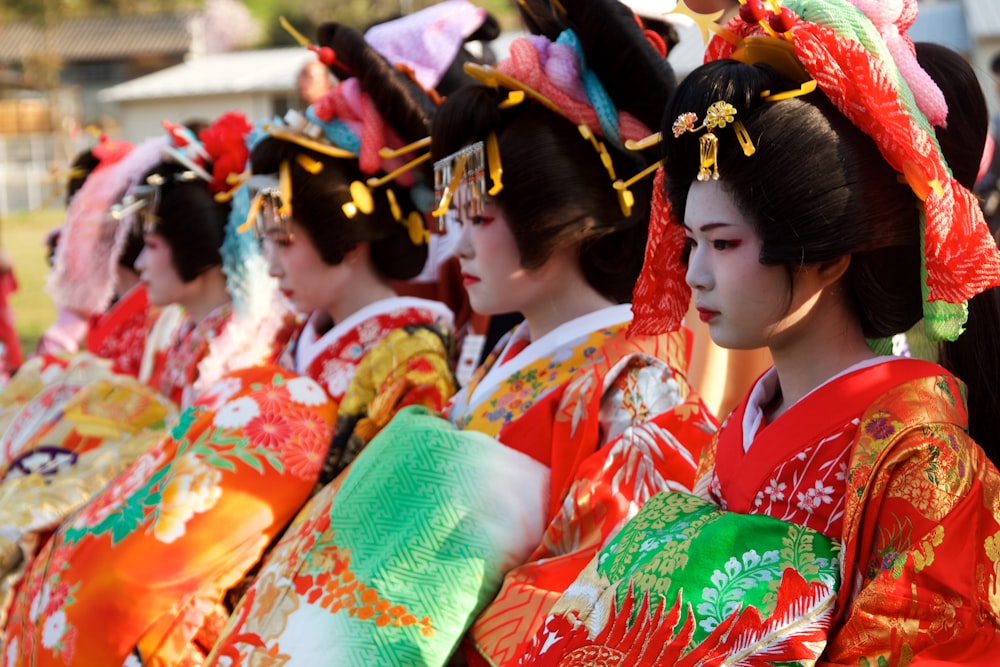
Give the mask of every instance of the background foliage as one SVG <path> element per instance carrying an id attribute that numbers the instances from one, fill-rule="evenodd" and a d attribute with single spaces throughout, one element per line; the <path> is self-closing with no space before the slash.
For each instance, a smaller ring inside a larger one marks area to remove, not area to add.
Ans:
<path id="1" fill-rule="evenodd" d="M 294 44 L 293 39 L 278 26 L 278 17 L 283 15 L 307 35 L 313 34 L 316 26 L 325 21 L 337 21 L 363 30 L 374 23 L 435 4 L 437 0 L 288 0 L 242 0 L 244 4 L 261 24 L 262 30 L 255 46 L 263 47 Z M 43 25 L 69 17 L 103 15 L 121 15 L 166 12 L 180 10 L 203 10 L 209 0 L 4 0 L 0 8 L 0 19 L 12 20 L 27 19 L 36 21 Z M 476 4 L 485 8 L 498 18 L 504 28 L 517 28 L 516 0 L 471 0 Z"/>

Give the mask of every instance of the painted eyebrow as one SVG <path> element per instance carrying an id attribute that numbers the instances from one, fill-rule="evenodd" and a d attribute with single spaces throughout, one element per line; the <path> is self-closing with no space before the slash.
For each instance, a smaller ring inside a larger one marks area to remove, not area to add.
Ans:
<path id="1" fill-rule="evenodd" d="M 701 226 L 698 230 L 703 233 L 709 231 L 719 228 L 733 226 L 729 223 L 719 222 L 711 222 Z M 683 227 L 689 231 L 692 229 L 685 223 L 683 223 Z"/>

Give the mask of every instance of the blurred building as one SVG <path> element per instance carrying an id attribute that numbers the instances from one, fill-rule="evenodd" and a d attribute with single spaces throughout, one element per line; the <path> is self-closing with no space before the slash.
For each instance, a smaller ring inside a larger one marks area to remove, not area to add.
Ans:
<path id="1" fill-rule="evenodd" d="M 110 110 L 98 100 L 98 92 L 105 87 L 174 65 L 204 50 L 202 16 L 191 11 L 171 14 L 136 16 L 113 16 L 67 19 L 47 28 L 31 22 L 0 23 L 0 66 L 22 75 L 26 83 L 42 89 L 50 87 L 44 78 L 48 70 L 57 72 L 56 87 L 75 98 L 79 108 L 73 110 L 82 122 L 98 122 Z"/>
<path id="2" fill-rule="evenodd" d="M 121 138 L 136 142 L 162 131 L 162 119 L 179 122 L 197 118 L 209 121 L 227 111 L 241 111 L 252 122 L 283 114 L 291 106 L 296 104 L 296 77 L 303 64 L 317 56 L 304 48 L 293 47 L 207 55 L 103 90 L 98 97 L 103 103 L 114 106 L 121 125 Z"/>

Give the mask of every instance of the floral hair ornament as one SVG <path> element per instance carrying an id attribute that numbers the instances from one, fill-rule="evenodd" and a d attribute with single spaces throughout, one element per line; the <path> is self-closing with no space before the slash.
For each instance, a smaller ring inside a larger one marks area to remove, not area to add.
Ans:
<path id="1" fill-rule="evenodd" d="M 700 169 L 697 177 L 698 181 L 718 180 L 719 174 L 717 160 L 718 138 L 713 131 L 731 125 L 746 157 L 752 156 L 756 150 L 744 125 L 736 118 L 737 109 L 726 101 L 717 101 L 710 105 L 705 114 L 705 120 L 697 126 L 698 118 L 695 113 L 689 112 L 679 115 L 672 125 L 672 133 L 676 139 L 686 133 L 697 133 L 703 130 L 707 131 L 699 138 L 700 154 Z"/>

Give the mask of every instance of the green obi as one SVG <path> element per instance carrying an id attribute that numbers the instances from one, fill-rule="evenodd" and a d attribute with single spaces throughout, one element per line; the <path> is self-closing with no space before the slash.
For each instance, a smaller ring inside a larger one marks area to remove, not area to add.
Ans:
<path id="1" fill-rule="evenodd" d="M 714 664 L 724 656 L 731 665 L 750 658 L 773 664 L 812 665 L 824 651 L 840 580 L 840 544 L 809 528 L 765 516 L 731 513 L 699 497 L 683 493 L 662 493 L 654 496 L 602 551 L 553 608 L 544 628 L 532 641 L 521 664 L 532 664 L 541 658 L 571 660 L 596 653 L 617 657 L 619 664 L 669 664 L 683 656 L 684 662 Z"/>

